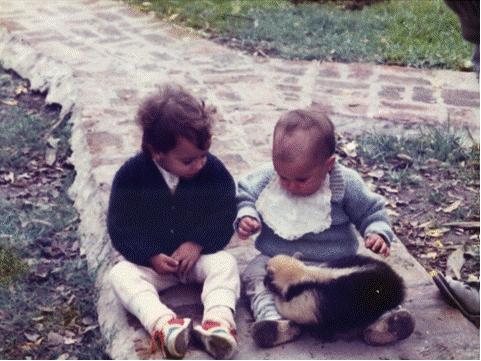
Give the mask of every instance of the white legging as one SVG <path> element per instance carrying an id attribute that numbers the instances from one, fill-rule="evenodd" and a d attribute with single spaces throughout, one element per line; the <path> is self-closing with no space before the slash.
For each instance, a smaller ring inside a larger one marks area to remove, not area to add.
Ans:
<path id="1" fill-rule="evenodd" d="M 202 255 L 187 275 L 185 280 L 181 280 L 174 274 L 160 275 L 151 268 L 137 265 L 124 260 L 115 265 L 110 272 L 110 281 L 116 294 L 125 308 L 138 318 L 148 332 L 152 332 L 159 320 L 169 316 L 176 316 L 174 312 L 161 302 L 158 292 L 167 289 L 180 283 L 203 283 L 201 298 L 204 308 L 204 317 L 211 308 L 218 306 L 225 306 L 234 311 L 240 292 L 240 282 L 238 268 L 235 258 L 224 250 L 213 254 Z"/>

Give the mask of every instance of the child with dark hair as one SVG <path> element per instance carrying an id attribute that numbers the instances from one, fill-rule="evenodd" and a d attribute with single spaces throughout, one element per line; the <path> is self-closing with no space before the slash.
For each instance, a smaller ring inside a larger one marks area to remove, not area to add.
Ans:
<path id="1" fill-rule="evenodd" d="M 180 86 L 168 85 L 142 103 L 137 114 L 137 120 L 142 129 L 142 152 L 130 159 L 119 169 L 113 181 L 107 218 L 108 230 L 114 246 L 125 259 L 114 266 L 110 273 L 110 279 L 114 290 L 125 308 L 136 316 L 152 337 L 153 345 L 159 345 L 168 356 L 180 358 L 186 354 L 191 332 L 199 338 L 206 350 L 215 358 L 231 358 L 237 349 L 234 315 L 236 303 L 239 297 L 240 283 L 236 261 L 233 256 L 223 250 L 233 234 L 232 225 L 236 213 L 235 194 L 235 184 L 232 177 L 218 158 L 209 153 L 211 142 L 212 112 Z M 201 297 L 204 307 L 202 324 L 193 327 L 191 320 L 178 315 L 161 302 L 158 292 L 180 283 L 204 283 Z"/>
<path id="2" fill-rule="evenodd" d="M 265 287 L 266 264 L 271 257 L 281 254 L 292 256 L 299 253 L 304 261 L 318 263 L 340 259 L 357 254 L 359 241 L 354 226 L 364 239 L 364 245 L 373 252 L 388 256 L 394 236 L 384 206 L 384 199 L 367 188 L 358 173 L 336 162 L 335 151 L 335 127 L 325 114 L 312 110 L 294 110 L 282 115 L 274 128 L 272 157 L 273 165 L 249 175 L 239 183 L 238 198 L 238 213 L 234 225 L 241 240 L 259 232 L 255 245 L 261 253 L 250 262 L 242 276 L 255 320 L 253 327 L 253 339 L 260 347 L 269 347 L 292 340 L 300 334 L 300 328 L 292 322 L 281 317 L 276 308 L 273 294 Z M 414 321 L 407 310 L 396 310 L 364 331 L 364 340 L 370 344 L 386 344 L 406 337 L 413 331 Z"/>

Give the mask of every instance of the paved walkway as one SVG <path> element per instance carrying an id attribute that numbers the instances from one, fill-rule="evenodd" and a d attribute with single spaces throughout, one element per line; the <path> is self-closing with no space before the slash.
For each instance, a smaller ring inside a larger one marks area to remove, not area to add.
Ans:
<path id="1" fill-rule="evenodd" d="M 449 117 L 452 124 L 470 129 L 475 137 L 479 134 L 479 86 L 474 74 L 449 71 L 427 71 L 372 65 L 288 61 L 251 57 L 204 40 L 186 30 L 173 27 L 147 15 L 132 10 L 121 2 L 106 0 L 49 0 L 47 4 L 37 0 L 0 0 L 0 62 L 31 81 L 32 89 L 48 90 L 47 101 L 61 104 L 63 114 L 73 111 L 72 159 L 78 175 L 70 192 L 81 215 L 82 246 L 91 269 L 96 272 L 100 296 L 98 306 L 100 327 L 108 342 L 108 352 L 112 357 L 127 359 L 143 357 L 142 350 L 147 338 L 136 321 L 126 316 L 104 280 L 105 272 L 115 259 L 105 228 L 105 214 L 112 177 L 123 161 L 139 149 L 139 132 L 132 121 L 140 99 L 162 82 L 177 81 L 214 104 L 223 118 L 217 122 L 212 150 L 221 157 L 235 177 L 269 160 L 270 136 L 274 123 L 283 111 L 316 103 L 330 110 L 338 130 L 356 132 L 380 127 L 392 132 L 420 124 L 444 124 Z M 443 359 L 456 358 L 479 359 L 479 331 L 457 311 L 445 305 L 423 268 L 410 256 L 402 245 L 396 245 L 390 261 L 405 277 L 410 289 L 406 306 L 414 312 L 418 322 L 416 332 L 407 340 L 390 347 L 378 348 L 369 347 L 358 341 L 325 343 L 307 336 L 295 343 L 269 350 L 256 349 L 250 337 L 248 326 L 252 321 L 243 301 L 239 305 L 239 328 L 241 349 L 238 355 L 240 359 L 322 358 L 362 359 L 393 358 Z M 194 294 L 174 290 L 167 295 L 174 307 L 196 317 L 201 313 Z M 255 251 L 251 246 L 231 248 L 242 268 Z M 188 358 L 206 358 L 205 354 L 193 347 Z M 233 240 L 232 246 L 239 246 L 238 240 Z"/>

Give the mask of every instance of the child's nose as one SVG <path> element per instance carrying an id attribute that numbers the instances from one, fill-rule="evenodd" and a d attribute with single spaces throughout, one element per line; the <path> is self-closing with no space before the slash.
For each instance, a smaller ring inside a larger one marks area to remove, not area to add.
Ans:
<path id="1" fill-rule="evenodd" d="M 206 160 L 205 158 L 198 158 L 194 163 L 194 168 L 196 171 L 200 171 L 205 164 Z"/>

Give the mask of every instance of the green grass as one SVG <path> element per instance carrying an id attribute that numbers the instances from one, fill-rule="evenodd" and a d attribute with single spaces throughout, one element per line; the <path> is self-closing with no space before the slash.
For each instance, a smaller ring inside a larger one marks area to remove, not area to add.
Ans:
<path id="1" fill-rule="evenodd" d="M 468 135 L 461 131 L 454 128 L 448 124 L 444 127 L 418 127 L 416 134 L 404 135 L 400 136 L 380 133 L 368 133 L 361 139 L 360 148 L 361 154 L 367 159 L 371 161 L 385 161 L 395 159 L 398 154 L 404 154 L 409 156 L 417 162 L 421 163 L 431 158 L 454 165 L 462 161 L 470 160 L 475 161 L 475 150 L 478 145 L 469 146 Z"/>
<path id="2" fill-rule="evenodd" d="M 74 359 L 105 359 L 105 344 L 97 328 L 80 335 L 85 326 L 81 321 L 85 317 L 96 319 L 96 291 L 93 279 L 88 271 L 85 258 L 79 255 L 78 215 L 67 192 L 75 176 L 75 171 L 68 161 L 70 154 L 69 141 L 72 126 L 66 120 L 58 124 L 58 111 L 53 107 L 42 106 L 43 100 L 39 95 L 30 93 L 26 99 L 15 97 L 15 91 L 20 86 L 27 86 L 26 82 L 7 73 L 0 66 L 0 100 L 7 99 L 8 103 L 0 103 L 0 324 L 0 359 L 56 359 L 63 353 Z M 47 139 L 51 136 L 59 140 L 57 151 L 57 162 L 52 167 L 45 164 L 45 152 L 47 148 Z M 63 336 L 74 335 L 75 344 L 52 345 L 48 341 L 49 332 L 55 332 Z M 37 335 L 39 342 L 33 342 L 25 335 Z"/>
<path id="3" fill-rule="evenodd" d="M 368 164 L 381 163 L 386 165 L 399 164 L 387 173 L 388 180 L 395 183 L 416 185 L 417 181 L 415 175 L 418 171 L 434 160 L 437 164 L 428 166 L 441 173 L 456 174 L 457 178 L 468 185 L 479 184 L 479 144 L 471 141 L 467 133 L 461 130 L 453 128 L 448 122 L 446 126 L 430 127 L 419 127 L 414 134 L 404 135 L 394 135 L 372 132 L 360 137 L 358 149 L 359 153 Z M 434 193 L 429 196 L 432 203 L 436 203 L 441 194 Z M 412 160 L 402 162 L 406 155 Z"/>
<path id="4" fill-rule="evenodd" d="M 25 262 L 18 256 L 14 250 L 3 248 L 5 247 L 0 246 L 0 287 L 6 287 L 11 284 L 15 281 L 23 276 L 27 270 L 27 266 Z"/>
<path id="5" fill-rule="evenodd" d="M 442 0 L 396 0 L 377 3 L 357 11 L 345 10 L 331 3 L 304 2 L 297 6 L 287 0 L 261 0 L 257 1 L 243 0 L 153 0 L 147 3 L 142 0 L 123 0 L 145 11 L 154 11 L 162 18 L 208 33 L 225 41 L 235 39 L 234 45 L 251 51 L 255 50 L 289 59 L 315 59 L 348 62 L 372 62 L 403 65 L 415 67 L 461 69 L 471 57 L 472 45 L 462 39 L 458 20 L 455 14 L 449 10 Z"/>

